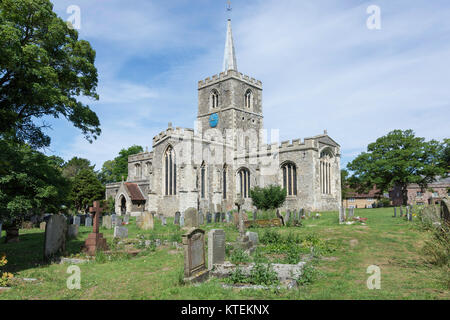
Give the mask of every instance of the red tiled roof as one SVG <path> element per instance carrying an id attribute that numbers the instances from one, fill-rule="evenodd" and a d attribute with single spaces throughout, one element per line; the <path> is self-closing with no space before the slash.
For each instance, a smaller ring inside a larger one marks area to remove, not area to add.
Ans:
<path id="1" fill-rule="evenodd" d="M 346 198 L 376 198 L 381 196 L 380 194 L 380 190 L 378 189 L 373 188 L 366 193 L 360 193 L 353 191 L 348 191 L 346 194 Z"/>
<path id="2" fill-rule="evenodd" d="M 127 187 L 131 200 L 141 201 L 145 201 L 145 199 L 140 190 L 137 184 L 133 183 L 125 183 L 126 188 Z"/>

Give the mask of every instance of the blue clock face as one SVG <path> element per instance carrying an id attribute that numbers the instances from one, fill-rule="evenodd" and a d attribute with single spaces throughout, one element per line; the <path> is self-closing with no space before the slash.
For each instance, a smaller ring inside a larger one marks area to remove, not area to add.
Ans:
<path id="1" fill-rule="evenodd" d="M 211 115 L 209 119 L 209 123 L 211 128 L 215 128 L 217 125 L 219 121 L 219 117 L 217 113 L 215 113 Z"/>

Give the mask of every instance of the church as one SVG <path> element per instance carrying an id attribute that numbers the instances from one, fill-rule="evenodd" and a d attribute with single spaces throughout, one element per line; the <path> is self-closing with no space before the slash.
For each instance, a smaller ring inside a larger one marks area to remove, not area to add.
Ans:
<path id="1" fill-rule="evenodd" d="M 320 211 L 337 210 L 341 202 L 340 159 L 340 146 L 326 133 L 311 137 L 278 142 L 278 130 L 266 131 L 263 126 L 262 82 L 238 72 L 230 18 L 227 25 L 224 60 L 222 72 L 198 82 L 198 110 L 195 129 L 174 127 L 169 123 L 168 128 L 153 138 L 152 150 L 130 156 L 128 160 L 128 180 L 106 185 L 106 198 L 113 197 L 115 201 L 115 212 L 120 215 L 129 214 L 136 216 L 146 211 L 173 217 L 177 211 L 182 212 L 192 207 L 204 212 L 225 212 L 236 209 L 235 201 L 242 198 L 244 210 L 254 210 L 249 190 L 256 186 L 263 187 L 274 184 L 282 186 L 286 191 L 286 201 L 281 209 Z"/>

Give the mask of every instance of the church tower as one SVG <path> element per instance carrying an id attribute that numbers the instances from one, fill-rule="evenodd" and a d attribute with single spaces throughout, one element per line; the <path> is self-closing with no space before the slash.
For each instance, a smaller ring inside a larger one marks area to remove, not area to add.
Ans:
<path id="1" fill-rule="evenodd" d="M 263 126 L 262 95 L 262 82 L 238 72 L 236 56 L 231 27 L 231 19 L 228 19 L 223 66 L 222 73 L 198 82 L 198 116 L 197 118 L 201 125 L 202 130 L 205 131 L 210 128 L 215 128 L 221 131 L 225 137 L 226 130 L 233 129 L 241 129 L 245 131 L 253 128 L 258 135 Z"/>

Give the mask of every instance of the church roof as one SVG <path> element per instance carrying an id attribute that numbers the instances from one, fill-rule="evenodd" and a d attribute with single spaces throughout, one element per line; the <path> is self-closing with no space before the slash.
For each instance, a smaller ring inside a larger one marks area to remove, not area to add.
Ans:
<path id="1" fill-rule="evenodd" d="M 127 183 L 129 182 L 125 183 L 124 184 L 132 201 L 145 201 L 145 199 L 137 184 L 133 183 Z"/>
<path id="2" fill-rule="evenodd" d="M 223 72 L 227 72 L 229 70 L 233 70 L 237 71 L 237 65 L 235 51 L 232 33 L 231 23 L 231 19 L 228 19 L 227 30 L 227 35 L 226 37 L 225 48 L 223 66 Z"/>

